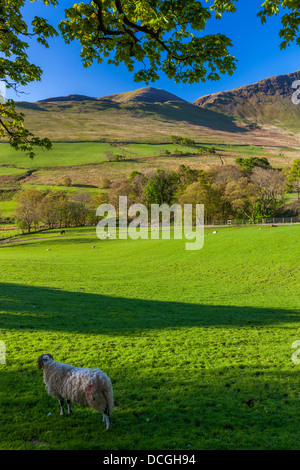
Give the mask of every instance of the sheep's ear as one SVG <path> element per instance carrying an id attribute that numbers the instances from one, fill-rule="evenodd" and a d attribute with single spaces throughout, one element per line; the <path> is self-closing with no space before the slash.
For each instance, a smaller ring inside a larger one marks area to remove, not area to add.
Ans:
<path id="1" fill-rule="evenodd" d="M 40 355 L 42 356 L 39 356 L 37 361 L 37 365 L 39 369 L 42 369 L 42 357 L 44 356 Z"/>

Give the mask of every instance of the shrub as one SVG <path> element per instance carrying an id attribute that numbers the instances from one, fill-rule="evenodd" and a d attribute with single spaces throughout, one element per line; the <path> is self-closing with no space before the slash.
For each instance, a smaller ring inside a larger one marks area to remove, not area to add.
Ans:
<path id="1" fill-rule="evenodd" d="M 121 154 L 114 154 L 112 151 L 108 150 L 109 151 L 105 151 L 104 154 L 108 160 L 110 162 L 114 162 L 118 161 L 125 160 L 126 156 L 125 153 Z"/>
<path id="2" fill-rule="evenodd" d="M 235 159 L 235 163 L 242 168 L 251 171 L 255 167 L 259 167 L 264 168 L 266 169 L 270 167 L 270 163 L 266 157 L 260 157 L 262 158 L 257 157 L 253 157 L 247 158 L 239 157 Z"/>
<path id="3" fill-rule="evenodd" d="M 216 152 L 216 151 L 215 147 L 211 146 L 212 147 L 203 147 L 199 149 L 199 154 L 202 155 L 206 155 L 215 154 Z"/>
<path id="4" fill-rule="evenodd" d="M 66 176 L 64 178 L 63 176 L 62 183 L 63 185 L 68 187 L 72 186 L 72 181 L 70 177 Z"/>
<path id="5" fill-rule="evenodd" d="M 184 137 L 176 136 L 172 135 L 171 137 L 170 135 L 170 140 L 172 143 L 184 146 L 194 147 L 195 145 L 195 141 L 192 139 Z"/>
<path id="6" fill-rule="evenodd" d="M 99 188 L 103 189 L 107 189 L 109 188 L 111 184 L 111 180 L 108 178 L 104 177 L 100 179 L 100 181 Z"/>

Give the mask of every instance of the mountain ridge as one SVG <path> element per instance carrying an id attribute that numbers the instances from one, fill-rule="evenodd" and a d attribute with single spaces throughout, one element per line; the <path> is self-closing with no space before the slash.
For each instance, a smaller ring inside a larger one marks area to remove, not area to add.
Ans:
<path id="1" fill-rule="evenodd" d="M 268 142 L 270 146 L 275 141 L 279 144 L 290 146 L 298 145 L 300 134 L 300 106 L 295 106 L 290 99 L 295 90 L 291 87 L 293 80 L 300 79 L 300 70 L 290 74 L 266 78 L 250 85 L 201 97 L 192 103 L 164 90 L 151 87 L 144 87 L 132 91 L 96 97 L 72 94 L 67 96 L 54 97 L 32 103 L 23 101 L 16 102 L 17 109 L 25 114 L 25 126 L 31 129 L 35 135 L 43 137 L 47 135 L 51 140 L 59 142 L 92 141 L 118 141 L 157 142 L 169 141 L 171 135 L 185 136 L 194 140 L 238 142 Z"/>
<path id="2" fill-rule="evenodd" d="M 85 95 L 76 94 L 72 94 L 65 96 L 52 97 L 45 99 L 39 100 L 35 103 L 42 103 L 72 101 L 107 101 L 121 103 L 137 102 L 146 103 L 164 103 L 170 101 L 177 101 L 184 102 L 185 100 L 165 90 L 159 88 L 149 87 L 143 87 L 132 91 L 113 94 L 107 95 L 100 97 L 92 97 Z"/>

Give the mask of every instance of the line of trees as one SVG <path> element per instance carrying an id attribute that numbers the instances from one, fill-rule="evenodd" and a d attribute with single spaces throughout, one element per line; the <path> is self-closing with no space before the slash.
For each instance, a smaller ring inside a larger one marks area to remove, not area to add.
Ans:
<path id="1" fill-rule="evenodd" d="M 62 228 L 74 226 L 83 226 L 87 224 L 93 224 L 96 222 L 95 215 L 97 204 L 96 200 L 87 192 L 80 192 L 69 195 L 63 192 L 56 193 L 49 191 L 43 192 L 31 189 L 22 192 L 18 199 L 18 205 L 15 211 L 15 216 L 17 224 L 23 233 L 28 232 L 35 231 L 42 225 L 50 229 L 57 227 Z"/>
<path id="2" fill-rule="evenodd" d="M 129 176 L 111 181 L 107 178 L 103 179 L 103 186 L 107 189 L 93 196 L 86 192 L 79 192 L 68 195 L 64 192 L 55 193 L 50 191 L 43 192 L 36 190 L 28 190 L 21 193 L 18 199 L 19 204 L 15 212 L 16 222 L 23 232 L 38 228 L 42 224 L 48 228 L 90 225 L 97 223 L 96 209 L 100 204 L 107 203 L 111 204 L 118 210 L 119 196 L 127 196 L 129 206 L 136 203 L 141 203 L 150 208 L 151 204 L 166 204 L 170 205 L 174 203 L 187 204 L 204 204 L 205 216 L 205 222 L 210 224 L 213 220 L 246 219 L 253 221 L 258 218 L 288 216 L 298 215 L 300 206 L 299 195 L 300 167 L 299 159 L 294 161 L 289 171 L 284 172 L 270 167 L 265 161 L 256 161 L 255 165 L 243 162 L 242 164 L 215 166 L 208 170 L 201 170 L 193 169 L 186 165 L 180 165 L 177 171 L 170 171 L 163 169 L 159 169 L 142 173 L 135 170 Z M 287 193 L 298 190 L 298 198 L 291 201 Z"/>
<path id="3" fill-rule="evenodd" d="M 127 195 L 130 204 L 137 203 L 142 203 L 149 207 L 152 204 L 166 204 L 170 205 L 174 203 L 187 204 L 205 204 L 205 222 L 208 223 L 214 220 L 240 219 L 248 219 L 252 221 L 258 218 L 269 217 L 292 216 L 299 214 L 299 199 L 290 201 L 288 193 L 296 191 L 299 186 L 300 175 L 297 171 L 299 164 L 299 160 L 294 161 L 290 170 L 286 172 L 272 168 L 266 158 L 250 160 L 241 164 L 216 166 L 208 170 L 199 170 L 193 169 L 186 165 L 180 165 L 177 171 L 158 170 L 144 173 L 134 170 L 129 177 L 116 180 L 112 183 L 103 197 L 105 201 L 117 207 L 118 196 Z"/>

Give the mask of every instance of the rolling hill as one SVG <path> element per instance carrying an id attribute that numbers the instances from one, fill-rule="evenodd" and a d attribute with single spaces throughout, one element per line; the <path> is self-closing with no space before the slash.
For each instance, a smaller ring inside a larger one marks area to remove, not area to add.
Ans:
<path id="1" fill-rule="evenodd" d="M 36 135 L 49 138 L 54 142 L 119 142 L 164 143 L 169 142 L 170 135 L 178 135 L 193 138 L 196 142 L 279 146 L 292 148 L 299 147 L 299 141 L 296 133 L 300 132 L 299 123 L 300 112 L 298 107 L 291 103 L 291 82 L 300 76 L 300 71 L 293 74 L 264 80 L 253 85 L 248 85 L 229 92 L 222 92 L 200 98 L 192 104 L 165 90 L 147 87 L 127 92 L 99 97 L 93 97 L 72 94 L 67 96 L 51 97 L 34 103 L 21 101 L 16 103 L 17 109 L 25 114 L 25 125 Z"/>
<path id="2" fill-rule="evenodd" d="M 296 132 L 300 132 L 300 107 L 292 103 L 292 96 L 295 91 L 292 87 L 293 82 L 300 79 L 300 70 L 287 75 L 281 75 L 261 80 L 254 84 L 247 85 L 228 91 L 222 91 L 214 94 L 203 96 L 192 103 L 200 108 L 224 114 L 236 120 L 249 120 L 262 125 L 274 125 Z"/>

